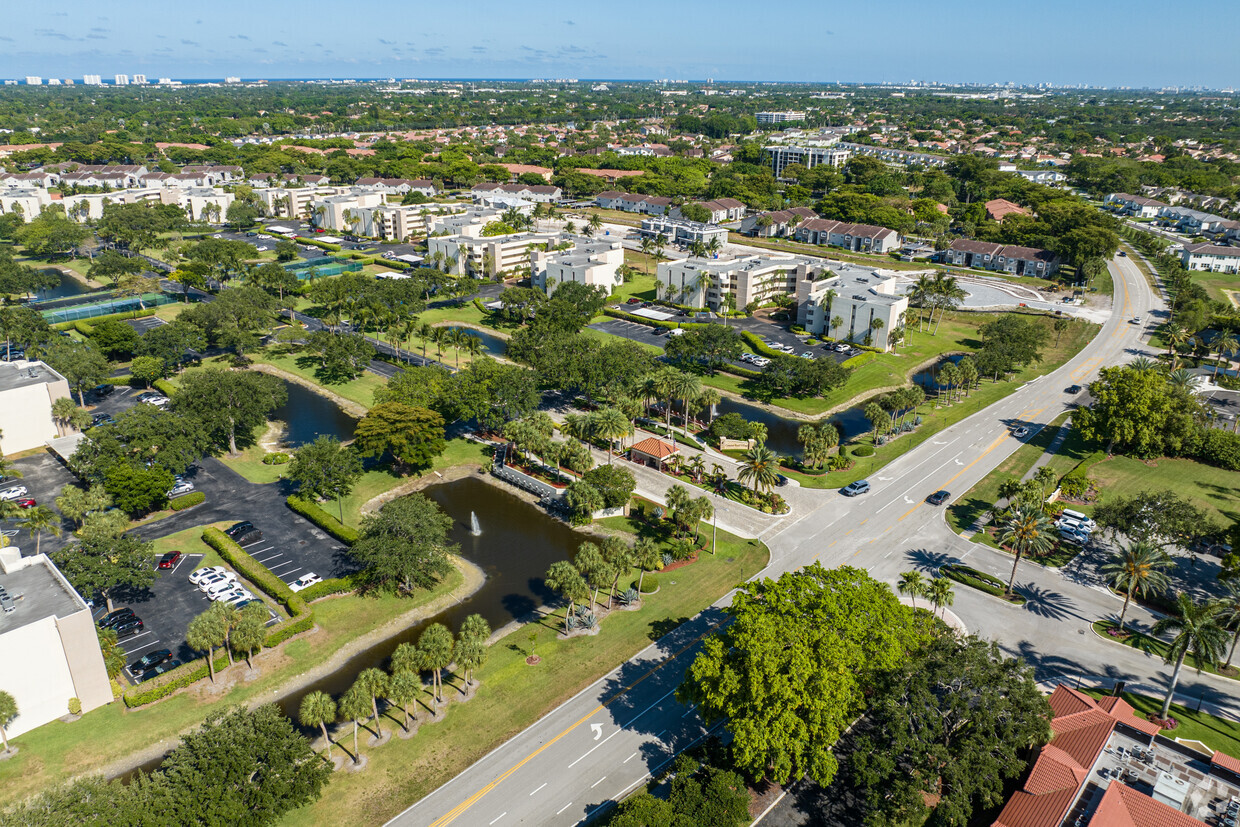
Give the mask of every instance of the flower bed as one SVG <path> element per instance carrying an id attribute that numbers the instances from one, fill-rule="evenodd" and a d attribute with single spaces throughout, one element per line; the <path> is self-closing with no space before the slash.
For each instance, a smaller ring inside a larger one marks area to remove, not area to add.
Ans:
<path id="1" fill-rule="evenodd" d="M 941 567 L 940 572 L 945 576 L 955 581 L 991 595 L 1015 605 L 1024 605 L 1026 599 L 1018 594 L 1007 595 L 1006 590 L 1006 583 L 993 576 L 961 564 L 949 564 Z"/>

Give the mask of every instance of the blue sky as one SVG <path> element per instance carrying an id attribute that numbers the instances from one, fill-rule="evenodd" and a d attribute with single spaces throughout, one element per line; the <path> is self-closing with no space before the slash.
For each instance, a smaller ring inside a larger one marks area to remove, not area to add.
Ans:
<path id="1" fill-rule="evenodd" d="M 309 0 L 218 0 L 208 3 L 75 0 L 6 3 L 4 27 L 0 27 L 0 77 L 72 77 L 142 73 L 152 77 L 489 77 L 672 78 L 732 80 L 1018 82 L 1084 83 L 1117 86 L 1240 86 L 1240 1 L 1206 0 L 1187 6 L 1145 0 L 938 0 L 805 0 L 772 3 L 759 0 L 629 0 L 609 3 L 475 0 L 468 2 Z"/>

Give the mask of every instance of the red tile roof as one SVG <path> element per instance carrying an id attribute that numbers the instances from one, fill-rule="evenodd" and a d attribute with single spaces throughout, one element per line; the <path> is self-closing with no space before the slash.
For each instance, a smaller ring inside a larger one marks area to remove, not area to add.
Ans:
<path id="1" fill-rule="evenodd" d="M 1030 214 L 1027 210 L 1012 202 L 1005 199 L 999 198 L 986 202 L 985 207 L 987 214 L 995 221 L 1002 222 L 1010 214 L 1026 215 Z"/>
<path id="2" fill-rule="evenodd" d="M 650 456 L 660 459 L 679 453 L 679 448 L 673 443 L 668 443 L 653 437 L 649 437 L 633 445 L 630 450 L 643 453 Z"/>
<path id="3" fill-rule="evenodd" d="M 1240 775 L 1240 761 L 1229 755 L 1216 751 L 1211 759 L 1211 764 L 1234 774 Z"/>
<path id="4" fill-rule="evenodd" d="M 1111 782 L 1096 809 L 1089 823 L 1091 827 L 1202 827 L 1203 822 L 1152 798 L 1116 780 Z"/>

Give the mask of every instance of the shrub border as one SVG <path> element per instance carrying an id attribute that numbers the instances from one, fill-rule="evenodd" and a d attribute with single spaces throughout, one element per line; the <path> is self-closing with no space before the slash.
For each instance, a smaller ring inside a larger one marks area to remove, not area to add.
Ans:
<path id="1" fill-rule="evenodd" d="M 359 535 L 357 531 L 343 524 L 315 503 L 297 495 L 289 495 L 286 500 L 288 507 L 337 539 L 351 546 L 358 541 Z"/>
<path id="2" fill-rule="evenodd" d="M 172 499 L 169 504 L 169 508 L 173 511 L 182 511 L 203 503 L 206 499 L 205 493 L 199 491 L 195 491 L 183 496 Z"/>

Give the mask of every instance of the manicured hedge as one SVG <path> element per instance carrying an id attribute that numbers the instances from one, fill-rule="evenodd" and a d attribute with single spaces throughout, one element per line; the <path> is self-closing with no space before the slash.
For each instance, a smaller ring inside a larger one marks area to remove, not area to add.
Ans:
<path id="1" fill-rule="evenodd" d="M 212 526 L 203 530 L 202 540 L 218 552 L 235 570 L 265 593 L 282 604 L 293 619 L 300 615 L 307 614 L 309 610 L 304 599 L 292 591 L 288 586 L 220 530 Z"/>
<path id="2" fill-rule="evenodd" d="M 863 458 L 873 456 L 875 452 L 875 448 L 870 445 L 859 445 L 852 450 L 853 456 Z"/>
<path id="3" fill-rule="evenodd" d="M 108 384 L 120 386 L 128 386 L 134 381 L 134 377 L 131 375 L 125 375 L 123 376 L 109 377 L 100 384 Z"/>
<path id="4" fill-rule="evenodd" d="M 170 501 L 170 508 L 174 511 L 181 511 L 205 502 L 206 497 L 204 492 L 192 492 L 183 496 L 175 498 Z"/>
<path id="5" fill-rule="evenodd" d="M 707 323 L 696 323 L 692 322 L 680 323 L 646 318 L 606 306 L 603 310 L 604 315 L 636 323 L 670 330 L 680 328 L 687 330 L 700 329 L 707 327 Z"/>
<path id="6" fill-rule="evenodd" d="M 659 582 L 657 576 L 651 573 L 647 573 L 642 579 L 640 594 L 651 594 L 659 588 Z M 636 589 L 639 582 L 635 579 L 632 584 L 632 588 Z"/>
<path id="7" fill-rule="evenodd" d="M 82 335 L 86 337 L 89 337 L 93 336 L 94 326 L 83 320 L 78 320 L 73 323 L 73 328 Z"/>
<path id="8" fill-rule="evenodd" d="M 156 379 L 152 384 L 154 388 L 170 399 L 176 391 L 175 386 L 169 381 L 165 379 Z"/>
<path id="9" fill-rule="evenodd" d="M 1006 594 L 1006 583 L 993 576 L 964 565 L 954 564 L 941 566 L 940 571 L 944 576 L 963 584 L 1013 603 L 1025 604 L 1025 598 L 1019 595 L 1014 595 L 1010 599 Z"/>
<path id="10" fill-rule="evenodd" d="M 261 462 L 266 465 L 282 465 L 291 462 L 291 455 L 285 452 L 272 452 L 265 455 Z"/>
<path id="11" fill-rule="evenodd" d="M 848 369 L 855 369 L 876 359 L 879 355 L 875 352 L 863 352 L 844 361 L 841 366 Z"/>
<path id="12" fill-rule="evenodd" d="M 339 252 L 342 248 L 340 245 L 319 241 L 313 238 L 309 238 L 297 237 L 296 242 L 334 252 Z"/>
<path id="13" fill-rule="evenodd" d="M 341 578 L 334 578 L 326 579 L 297 593 L 309 603 L 328 596 L 338 594 L 346 594 L 357 590 L 362 581 L 360 575 L 355 573 Z"/>
<path id="14" fill-rule="evenodd" d="M 151 680 L 126 689 L 122 696 L 125 705 L 131 708 L 154 702 L 167 696 L 179 689 L 190 685 L 209 676 L 210 672 L 205 657 L 184 664 L 167 673 Z M 217 673 L 229 666 L 227 654 L 221 651 L 215 658 L 214 666 Z"/>
<path id="15" fill-rule="evenodd" d="M 754 351 L 771 358 L 787 356 L 784 352 L 773 349 L 755 334 L 750 331 L 741 331 L 741 335 Z"/>
<path id="16" fill-rule="evenodd" d="M 480 298 L 475 298 L 471 301 L 477 309 L 485 315 L 488 315 L 492 312 L 486 308 Z"/>
<path id="17" fill-rule="evenodd" d="M 339 540 L 349 545 L 356 543 L 359 538 L 357 531 L 343 524 L 320 507 L 316 503 L 296 495 L 290 495 L 285 502 L 290 508 Z"/>

